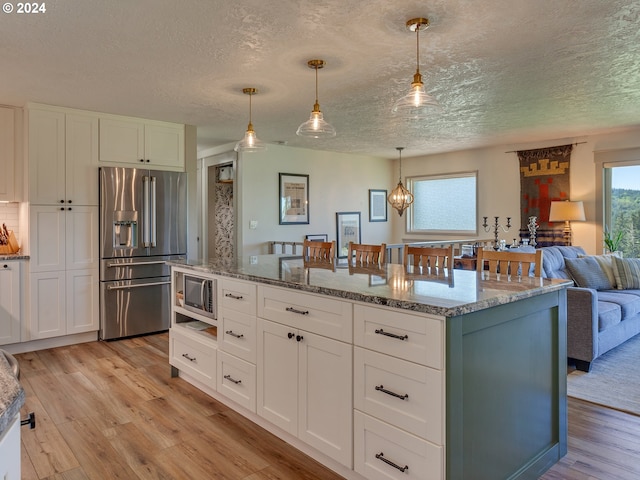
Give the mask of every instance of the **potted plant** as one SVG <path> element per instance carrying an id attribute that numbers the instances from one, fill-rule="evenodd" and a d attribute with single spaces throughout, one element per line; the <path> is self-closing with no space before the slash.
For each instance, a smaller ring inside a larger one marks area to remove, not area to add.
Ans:
<path id="1" fill-rule="evenodd" d="M 609 229 L 605 229 L 604 234 L 604 243 L 607 250 L 611 253 L 619 251 L 620 245 L 624 236 L 624 232 L 620 230 L 612 233 Z"/>

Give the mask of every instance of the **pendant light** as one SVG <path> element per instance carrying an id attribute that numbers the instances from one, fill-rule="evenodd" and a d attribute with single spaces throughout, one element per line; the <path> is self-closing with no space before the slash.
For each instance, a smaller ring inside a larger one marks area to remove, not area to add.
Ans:
<path id="1" fill-rule="evenodd" d="M 402 180 L 401 166 L 402 156 L 401 152 L 405 147 L 396 147 L 399 153 L 399 181 L 396 187 L 392 190 L 387 199 L 391 206 L 397 210 L 400 216 L 402 216 L 404 212 L 414 201 L 414 195 L 403 185 Z"/>
<path id="2" fill-rule="evenodd" d="M 318 69 L 323 68 L 325 64 L 324 60 L 308 60 L 308 67 L 315 69 L 316 92 L 315 103 L 309 119 L 298 127 L 296 134 L 299 136 L 314 138 L 325 138 L 334 137 L 336 134 L 335 128 L 323 119 L 323 115 L 320 109 L 318 98 Z"/>
<path id="3" fill-rule="evenodd" d="M 415 18 L 407 21 L 406 26 L 409 30 L 416 33 L 416 72 L 413 77 L 413 81 L 409 92 L 395 103 L 392 109 L 392 113 L 409 118 L 427 118 L 432 114 L 441 110 L 439 103 L 430 95 L 425 92 L 419 65 L 419 31 L 428 29 L 429 21 L 427 18 Z"/>
<path id="4" fill-rule="evenodd" d="M 237 152 L 249 153 L 266 150 L 266 145 L 258 139 L 252 125 L 251 118 L 252 108 L 251 97 L 259 92 L 255 88 L 243 88 L 242 92 L 247 95 L 249 95 L 249 123 L 243 139 L 238 141 L 234 149 Z"/>

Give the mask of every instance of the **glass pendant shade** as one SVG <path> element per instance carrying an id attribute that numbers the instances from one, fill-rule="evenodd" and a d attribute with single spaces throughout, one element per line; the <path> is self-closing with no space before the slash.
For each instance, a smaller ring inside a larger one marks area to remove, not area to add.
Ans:
<path id="1" fill-rule="evenodd" d="M 393 114 L 408 118 L 426 118 L 437 112 L 441 111 L 441 107 L 435 98 L 425 91 L 419 66 L 419 32 L 429 27 L 429 20 L 425 18 L 416 18 L 408 21 L 406 25 L 409 30 L 416 32 L 416 39 L 417 43 L 416 52 L 417 56 L 416 63 L 416 72 L 414 75 L 409 92 L 395 103 L 392 109 Z"/>
<path id="2" fill-rule="evenodd" d="M 401 171 L 401 152 L 404 147 L 397 147 L 399 154 L 399 168 L 400 172 L 399 181 L 397 185 L 388 196 L 387 199 L 391 206 L 397 210 L 400 216 L 402 216 L 404 212 L 414 201 L 414 196 L 403 184 L 401 178 L 402 178 Z"/>
<path id="3" fill-rule="evenodd" d="M 324 67 L 325 62 L 322 60 L 309 60 L 308 66 L 315 69 L 316 77 L 316 100 L 309 119 L 298 127 L 296 134 L 300 136 L 312 138 L 326 138 L 333 137 L 337 134 L 335 128 L 330 124 L 324 120 L 318 100 L 318 69 Z"/>
<path id="4" fill-rule="evenodd" d="M 257 89 L 253 88 L 244 88 L 242 93 L 249 95 L 249 122 L 243 139 L 237 142 L 234 148 L 235 152 L 251 153 L 266 150 L 266 145 L 258 139 L 253 127 L 251 120 L 252 108 L 251 97 L 257 93 Z"/>

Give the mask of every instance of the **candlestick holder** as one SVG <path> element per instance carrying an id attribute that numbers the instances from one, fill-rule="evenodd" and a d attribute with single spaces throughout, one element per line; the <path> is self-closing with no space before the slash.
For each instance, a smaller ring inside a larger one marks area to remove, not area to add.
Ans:
<path id="1" fill-rule="evenodd" d="M 499 216 L 496 216 L 494 222 L 493 228 L 494 232 L 494 250 L 499 250 L 500 248 L 499 243 L 499 239 L 498 235 L 500 230 L 504 231 L 506 233 L 511 227 L 511 217 L 507 217 L 507 222 L 505 226 L 499 224 Z M 486 232 L 489 232 L 491 227 L 487 222 L 488 217 L 484 216 L 483 227 Z"/>
<path id="2" fill-rule="evenodd" d="M 534 247 L 536 246 L 536 236 L 537 230 L 539 226 L 536 222 L 538 217 L 534 216 L 530 216 L 529 218 L 528 227 L 529 233 L 530 235 L 529 244 Z"/>

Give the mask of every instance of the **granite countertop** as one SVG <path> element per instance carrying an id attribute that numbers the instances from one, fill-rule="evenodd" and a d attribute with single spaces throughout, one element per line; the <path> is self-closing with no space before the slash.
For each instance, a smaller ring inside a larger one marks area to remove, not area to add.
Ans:
<path id="1" fill-rule="evenodd" d="M 0 437 L 2 437 L 6 429 L 11 423 L 13 419 L 19 412 L 25 401 L 25 393 L 22 387 L 14 375 L 4 355 L 0 352 Z"/>
<path id="2" fill-rule="evenodd" d="M 19 254 L 8 254 L 0 255 L 0 261 L 11 260 L 27 260 L 31 257 L 28 255 L 24 255 L 17 253 Z"/>
<path id="3" fill-rule="evenodd" d="M 408 269 L 398 264 L 387 264 L 381 267 L 350 267 L 346 264 L 311 264 L 304 262 L 301 257 L 289 255 L 263 255 L 215 262 L 189 261 L 173 261 L 168 263 L 201 272 L 338 297 L 347 299 L 447 317 L 451 317 L 469 313 L 562 289 L 573 284 L 569 280 L 511 276 L 489 276 L 488 272 L 480 273 L 464 270 L 453 270 L 436 274 Z"/>

